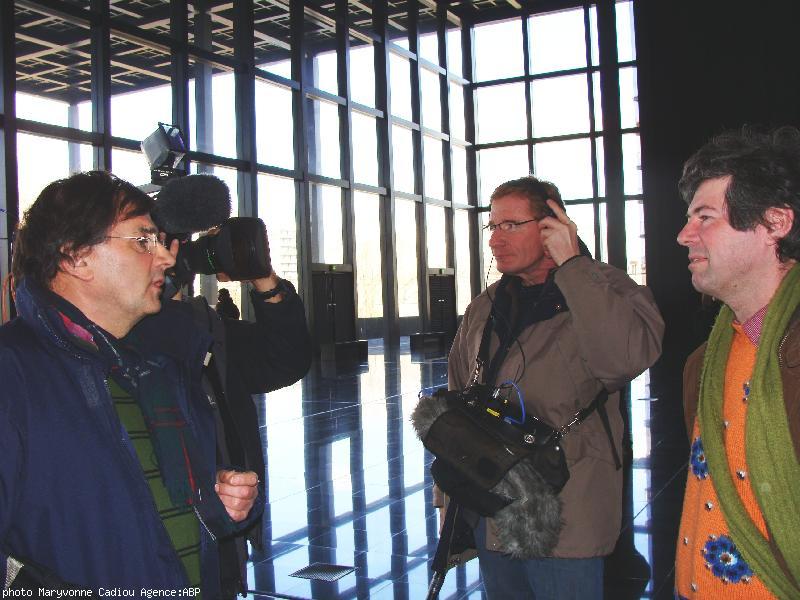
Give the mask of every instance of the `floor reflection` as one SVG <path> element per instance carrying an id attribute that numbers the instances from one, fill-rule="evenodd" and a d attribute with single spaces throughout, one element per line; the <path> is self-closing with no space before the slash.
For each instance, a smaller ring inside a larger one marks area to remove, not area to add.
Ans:
<path id="1" fill-rule="evenodd" d="M 266 463 L 267 504 L 264 521 L 264 549 L 254 551 L 248 569 L 249 598 L 332 598 L 417 599 L 426 596 L 430 574 L 428 566 L 437 544 L 437 518 L 431 504 L 431 480 L 427 468 L 431 459 L 416 437 L 408 419 L 420 391 L 446 385 L 446 359 L 442 354 L 411 355 L 406 338 L 399 352 L 385 352 L 380 342 L 371 343 L 368 366 L 338 370 L 332 365 L 315 365 L 305 378 L 293 386 L 258 398 Z M 651 398 L 648 373 L 631 383 L 628 419 L 631 424 L 626 461 L 624 530 L 614 554 L 606 562 L 606 598 L 671 598 L 674 540 L 685 476 L 686 439 L 680 428 L 680 407 L 677 397 Z M 439 597 L 443 599 L 483 598 L 477 560 L 449 572 Z M 315 563 L 355 567 L 355 571 L 335 581 L 309 580 L 291 576 L 295 571 Z"/>

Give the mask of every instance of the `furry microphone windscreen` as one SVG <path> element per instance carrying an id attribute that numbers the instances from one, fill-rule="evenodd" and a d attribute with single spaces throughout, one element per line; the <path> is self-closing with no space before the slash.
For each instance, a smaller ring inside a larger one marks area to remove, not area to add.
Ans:
<path id="1" fill-rule="evenodd" d="M 184 234 L 205 231 L 221 224 L 229 218 L 231 211 L 231 200 L 228 186 L 220 179 L 212 175 L 204 174 L 196 174 L 175 179 L 168 182 L 159 192 L 151 215 L 155 224 L 162 230 L 171 234 Z"/>
<path id="2" fill-rule="evenodd" d="M 512 557 L 522 559 L 539 558 L 551 556 L 559 538 L 562 527 L 560 498 L 544 480 L 529 461 L 521 460 L 511 468 L 489 492 L 515 500 L 492 517 L 501 548 Z M 445 412 L 450 409 L 443 397 L 421 395 L 410 419 L 419 439 L 424 441 L 434 421 Z"/>

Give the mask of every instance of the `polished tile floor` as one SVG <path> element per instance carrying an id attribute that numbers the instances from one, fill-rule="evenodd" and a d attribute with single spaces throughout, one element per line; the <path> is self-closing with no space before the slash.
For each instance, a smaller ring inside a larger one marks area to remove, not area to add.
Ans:
<path id="1" fill-rule="evenodd" d="M 405 337 L 399 351 L 386 352 L 379 341 L 371 342 L 368 365 L 340 369 L 328 364 L 315 364 L 309 374 L 294 386 L 266 395 L 259 400 L 266 464 L 267 504 L 264 521 L 266 543 L 263 551 L 254 551 L 248 570 L 249 598 L 314 598 L 424 599 L 427 593 L 430 563 L 437 544 L 437 517 L 431 505 L 431 479 L 426 466 L 431 462 L 408 421 L 420 390 L 446 385 L 446 359 L 441 351 L 411 355 Z M 667 397 L 652 397 L 648 372 L 630 384 L 631 438 L 627 455 L 624 524 L 617 550 L 606 561 L 606 599 L 671 598 L 674 549 L 688 454 L 677 392 L 666 392 Z M 440 594 L 441 599 L 484 598 L 476 560 L 449 572 Z M 334 581 L 299 578 L 291 574 L 314 563 L 350 567 L 354 570 Z M 655 386 L 666 391 L 675 386 Z"/>

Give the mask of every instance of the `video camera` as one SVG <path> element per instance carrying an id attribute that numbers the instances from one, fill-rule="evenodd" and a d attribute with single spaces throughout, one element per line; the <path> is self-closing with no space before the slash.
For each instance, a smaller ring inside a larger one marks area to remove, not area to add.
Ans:
<path id="1" fill-rule="evenodd" d="M 255 279 L 269 276 L 272 271 L 266 228 L 262 220 L 254 217 L 230 217 L 230 196 L 227 186 L 219 179 L 210 175 L 199 174 L 186 176 L 170 181 L 158 192 L 152 217 L 156 225 L 167 234 L 168 243 L 175 239 L 179 239 L 179 248 L 174 267 L 167 272 L 168 280 L 177 289 L 193 280 L 196 274 L 213 274 L 224 273 L 232 280 L 237 281 Z M 192 233 L 209 232 L 202 235 L 196 240 L 191 239 Z M 165 287 L 164 297 L 169 297 L 172 290 Z"/>
<path id="2" fill-rule="evenodd" d="M 255 217 L 231 217 L 231 198 L 227 185 L 219 178 L 206 174 L 188 175 L 184 159 L 185 145 L 177 127 L 159 123 L 157 130 L 142 142 L 142 149 L 150 163 L 152 184 L 149 188 L 157 191 L 152 217 L 159 229 L 167 233 L 167 243 L 179 239 L 179 248 L 175 266 L 168 271 L 163 298 L 171 298 L 182 286 L 191 282 L 196 274 L 211 274 L 225 273 L 231 280 L 238 281 L 268 277 L 272 272 L 266 229 L 262 220 Z M 196 240 L 190 239 L 195 232 L 203 234 Z"/>

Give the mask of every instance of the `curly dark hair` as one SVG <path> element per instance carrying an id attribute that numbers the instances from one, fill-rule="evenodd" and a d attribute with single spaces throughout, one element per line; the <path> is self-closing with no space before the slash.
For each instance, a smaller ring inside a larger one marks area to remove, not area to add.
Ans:
<path id="1" fill-rule="evenodd" d="M 154 200 L 135 186 L 105 171 L 89 171 L 52 182 L 45 187 L 32 205 L 25 213 L 13 243 L 12 273 L 15 280 L 19 282 L 24 278 L 30 278 L 45 287 L 49 287 L 64 260 L 72 260 L 80 250 L 103 242 L 108 232 L 121 217 L 130 218 L 147 214 L 152 210 Z"/>
<path id="2" fill-rule="evenodd" d="M 524 196 L 529 200 L 534 211 L 540 216 L 551 212 L 546 203 L 546 199 L 551 199 L 558 203 L 561 208 L 564 209 L 564 204 L 558 189 L 553 183 L 539 179 L 531 175 L 505 182 L 498 186 L 493 192 L 490 197 L 490 203 L 499 198 L 513 194 Z"/>
<path id="3" fill-rule="evenodd" d="M 791 230 L 777 245 L 776 253 L 781 261 L 800 259 L 800 129 L 786 125 L 766 132 L 746 125 L 740 130 L 728 131 L 713 138 L 686 161 L 678 187 L 685 202 L 689 204 L 698 188 L 706 180 L 731 177 L 725 196 L 730 226 L 739 231 L 751 230 L 760 224 L 768 227 L 765 217 L 766 210 L 773 207 L 791 208 L 794 218 Z"/>

